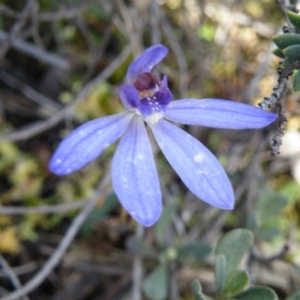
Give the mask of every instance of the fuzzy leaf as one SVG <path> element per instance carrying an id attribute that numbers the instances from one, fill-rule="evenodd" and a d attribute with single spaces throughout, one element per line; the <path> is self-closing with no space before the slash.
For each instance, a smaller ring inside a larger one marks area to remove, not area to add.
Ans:
<path id="1" fill-rule="evenodd" d="M 248 285 L 249 281 L 248 274 L 247 276 L 246 272 L 239 270 L 235 270 L 231 272 L 226 279 L 224 291 L 226 295 L 234 295 L 240 292 Z"/>
<path id="2" fill-rule="evenodd" d="M 211 247 L 208 245 L 202 242 L 194 242 L 187 244 L 178 246 L 177 250 L 180 262 L 181 261 L 185 261 L 190 257 L 196 258 L 198 260 L 196 261 L 202 260 L 208 255 L 209 255 L 211 251 Z"/>
<path id="3" fill-rule="evenodd" d="M 222 254 L 226 257 L 227 263 L 227 274 L 234 270 L 238 265 L 250 246 L 253 242 L 253 235 L 251 231 L 244 229 L 236 229 L 227 233 L 219 240 L 215 251 L 216 255 Z"/>
<path id="4" fill-rule="evenodd" d="M 296 13 L 289 11 L 287 11 L 287 16 L 292 24 L 294 25 L 296 29 L 300 30 L 300 15 Z"/>
<path id="5" fill-rule="evenodd" d="M 283 58 L 285 58 L 285 56 L 283 52 L 278 48 L 275 49 L 271 52 L 278 57 Z"/>
<path id="6" fill-rule="evenodd" d="M 252 287 L 247 290 L 235 296 L 234 299 L 241 300 L 277 300 L 278 298 L 274 291 L 272 289 L 265 287 Z"/>
<path id="7" fill-rule="evenodd" d="M 148 299 L 155 300 L 162 300 L 166 298 L 167 296 L 167 273 L 166 266 L 164 265 L 160 265 L 151 273 L 145 279 L 142 286 L 143 291 Z"/>
<path id="8" fill-rule="evenodd" d="M 209 297 L 205 296 L 202 292 L 202 288 L 200 282 L 198 280 L 194 279 L 191 284 L 191 286 L 193 294 L 195 300 L 206 300 L 210 299 Z"/>
<path id="9" fill-rule="evenodd" d="M 291 33 L 287 33 L 285 34 L 281 34 L 273 37 L 273 40 L 277 47 L 283 50 L 284 49 L 290 46 L 295 45 L 299 45 L 300 43 L 300 35 L 298 34 Z"/>
<path id="10" fill-rule="evenodd" d="M 289 57 L 287 57 L 282 61 L 281 66 L 282 68 L 286 68 L 289 67 L 288 69 L 288 73 L 286 75 L 293 72 L 292 71 L 295 69 L 296 65 L 296 61 L 298 61 Z M 292 66 L 293 65 L 295 66 Z"/>
<path id="11" fill-rule="evenodd" d="M 290 46 L 286 48 L 282 51 L 284 54 L 284 55 L 293 60 L 299 60 L 300 58 L 300 45 L 294 45 Z"/>
<path id="12" fill-rule="evenodd" d="M 268 228 L 263 228 L 259 230 L 258 229 L 256 233 L 255 231 L 255 237 L 261 240 L 269 242 L 272 242 L 274 238 L 278 236 L 280 233 L 280 232 L 279 228 L 275 227 L 272 227 Z"/>
<path id="13" fill-rule="evenodd" d="M 140 255 L 147 258 L 151 258 L 153 259 L 157 258 L 157 254 L 155 250 L 153 249 L 151 245 L 150 245 L 143 239 L 138 238 L 134 235 L 131 235 L 126 241 L 126 247 L 129 252 L 134 254 L 136 255 Z"/>
<path id="14" fill-rule="evenodd" d="M 219 293 L 221 293 L 223 290 L 224 289 L 227 272 L 227 264 L 226 257 L 222 254 L 216 256 L 215 269 L 215 281 L 217 286 L 218 292 Z"/>
<path id="15" fill-rule="evenodd" d="M 175 202 L 170 202 L 164 207 L 163 212 L 157 223 L 155 227 L 155 236 L 156 242 L 160 245 L 165 245 L 165 235 L 171 224 L 172 218 L 174 214 L 178 208 L 178 204 Z"/>
<path id="16" fill-rule="evenodd" d="M 285 207 L 288 203 L 287 198 L 269 189 L 264 189 L 261 193 L 256 203 L 254 208 L 256 213 L 258 214 L 258 220 L 259 224 L 264 224 L 269 221 L 273 219 L 278 217 L 281 212 Z"/>

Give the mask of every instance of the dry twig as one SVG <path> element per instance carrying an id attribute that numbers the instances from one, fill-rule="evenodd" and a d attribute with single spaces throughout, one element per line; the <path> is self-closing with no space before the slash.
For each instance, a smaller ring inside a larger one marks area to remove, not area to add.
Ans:
<path id="1" fill-rule="evenodd" d="M 10 266 L 1 254 L 0 255 L 0 265 L 4 271 L 10 279 L 12 283 L 15 288 L 15 289 L 19 289 L 22 287 L 21 283 L 19 279 L 14 272 Z M 29 298 L 27 297 L 22 297 L 21 300 L 29 300 Z"/>
<path id="2" fill-rule="evenodd" d="M 33 9 L 34 1 L 32 0 L 28 0 L 22 13 L 21 13 L 18 21 L 16 21 L 12 28 L 10 33 L 7 37 L 4 43 L 0 49 L 0 60 L 7 53 L 11 46 L 13 42 L 20 34 L 22 29 L 26 23 L 31 13 L 32 7 Z"/>
<path id="3" fill-rule="evenodd" d="M 87 201 L 88 200 L 81 200 L 73 202 L 55 205 L 49 205 L 33 207 L 28 207 L 6 206 L 0 206 L 0 215 L 17 215 L 36 214 L 42 214 L 57 213 L 61 213 L 75 209 L 77 209 L 85 205 Z"/>
<path id="4" fill-rule="evenodd" d="M 103 194 L 102 191 L 105 180 L 103 180 L 98 186 L 95 190 L 93 195 L 86 203 L 86 204 L 80 212 L 75 218 L 63 238 L 61 242 L 53 254 L 44 265 L 40 271 L 28 282 L 24 286 L 13 292 L 8 295 L 4 296 L 1 300 L 14 300 L 27 294 L 33 290 L 41 284 L 49 275 L 53 270 L 59 263 L 65 253 L 82 225 L 91 211 L 94 207 L 96 203 Z"/>
<path id="5" fill-rule="evenodd" d="M 84 86 L 80 92 L 76 95 L 71 103 L 63 108 L 58 113 L 47 119 L 42 121 L 37 122 L 29 126 L 24 127 L 13 132 L 0 136 L 0 142 L 9 141 L 16 141 L 28 139 L 35 135 L 36 135 L 53 127 L 63 120 L 66 116 L 78 102 L 86 98 L 89 93 L 99 84 L 105 80 L 112 75 L 115 70 L 124 62 L 130 53 L 130 47 L 128 46 L 123 49 L 123 50 L 119 56 L 115 58 L 115 59 L 101 74 Z"/>

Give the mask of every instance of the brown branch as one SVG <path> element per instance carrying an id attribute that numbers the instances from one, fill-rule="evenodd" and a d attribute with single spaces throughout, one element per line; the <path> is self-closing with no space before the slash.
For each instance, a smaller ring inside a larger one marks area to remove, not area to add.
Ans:
<path id="1" fill-rule="evenodd" d="M 47 109 L 51 112 L 54 113 L 61 109 L 62 105 L 47 97 L 42 94 L 41 94 L 29 86 L 20 81 L 4 71 L 5 70 L 0 70 L 0 80 L 1 80 L 6 84 L 12 88 L 19 91 L 34 102 Z"/>
<path id="2" fill-rule="evenodd" d="M 124 62 L 130 53 L 130 47 L 127 45 L 121 53 L 100 75 L 84 86 L 82 90 L 76 95 L 71 103 L 63 108 L 57 113 L 51 117 L 45 120 L 37 122 L 29 126 L 24 127 L 15 131 L 8 133 L 4 135 L 0 136 L 0 142 L 9 141 L 14 141 L 25 140 L 31 137 L 47 130 L 53 127 L 62 121 L 66 116 L 78 102 L 86 98 L 89 93 L 99 84 L 105 80 L 112 75 L 115 70 Z"/>
<path id="3" fill-rule="evenodd" d="M 47 261 L 39 272 L 28 282 L 21 288 L 16 291 L 5 296 L 0 300 L 15 300 L 27 294 L 33 290 L 41 284 L 49 275 L 53 270 L 59 263 L 65 253 L 82 225 L 100 197 L 103 196 L 101 191 L 106 180 L 103 180 L 98 186 L 95 191 L 93 195 L 73 221 L 59 245 L 51 257 Z"/>
<path id="4" fill-rule="evenodd" d="M 22 40 L 23 39 L 14 38 L 16 39 L 11 40 L 10 47 L 11 47 L 20 51 L 32 57 L 49 65 L 57 67 L 63 69 L 68 69 L 70 66 L 70 62 L 67 60 L 44 50 L 39 48 L 33 44 Z M 8 40 L 8 34 L 0 29 L 0 41 L 4 42 Z"/>
<path id="5" fill-rule="evenodd" d="M 28 207 L 6 206 L 0 206 L 0 215 L 17 215 L 36 214 L 40 214 L 57 213 L 61 213 L 75 209 L 77 209 L 83 206 L 84 206 L 87 201 L 88 200 L 80 200 L 74 202 L 55 205 L 49 205 L 33 207 Z"/>
<path id="6" fill-rule="evenodd" d="M 32 0 L 28 0 L 27 4 L 26 4 L 24 9 L 20 16 L 18 21 L 16 21 L 11 30 L 3 45 L 0 49 L 0 60 L 7 53 L 11 46 L 13 42 L 20 34 L 22 29 L 26 23 L 31 13 L 32 7 L 33 9 L 34 1 Z"/>
<path id="7" fill-rule="evenodd" d="M 13 270 L 1 254 L 0 255 L 0 265 L 6 274 L 10 279 L 11 282 L 16 289 L 20 289 L 22 287 L 21 283 L 19 279 L 16 275 Z M 27 297 L 22 297 L 21 300 L 29 300 L 29 298 Z"/>

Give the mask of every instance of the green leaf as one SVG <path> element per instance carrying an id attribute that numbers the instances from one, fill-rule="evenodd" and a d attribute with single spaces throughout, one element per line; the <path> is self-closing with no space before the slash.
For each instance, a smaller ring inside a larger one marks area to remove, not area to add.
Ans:
<path id="1" fill-rule="evenodd" d="M 179 260 L 184 261 L 190 257 L 195 258 L 198 260 L 203 260 L 206 256 L 210 254 L 212 249 L 211 248 L 209 245 L 202 242 L 195 242 L 184 245 L 181 245 L 177 247 L 177 252 Z"/>
<path id="2" fill-rule="evenodd" d="M 167 270 L 165 265 L 160 265 L 151 273 L 146 277 L 142 285 L 142 289 L 148 299 L 155 300 L 162 300 L 166 298 L 167 296 L 167 287 L 168 279 Z"/>
<path id="3" fill-rule="evenodd" d="M 268 221 L 278 217 L 278 216 L 286 205 L 288 201 L 286 197 L 274 192 L 273 191 L 269 189 L 265 189 L 261 194 L 255 206 L 255 210 L 258 214 L 259 222 L 261 223 L 265 223 Z"/>
<path id="4" fill-rule="evenodd" d="M 114 209 L 119 202 L 118 199 L 115 194 L 110 194 L 112 195 L 109 195 L 101 207 L 98 207 L 94 208 L 87 218 L 86 222 L 88 223 L 91 222 L 91 223 L 98 222 L 102 219 Z"/>
<path id="5" fill-rule="evenodd" d="M 132 253 L 137 254 L 135 255 L 140 255 L 144 257 L 153 258 L 157 258 L 158 256 L 155 250 L 148 244 L 146 242 L 144 239 L 140 239 L 134 235 L 132 235 L 126 240 L 126 244 L 127 250 L 128 250 Z"/>
<path id="6" fill-rule="evenodd" d="M 283 58 L 285 58 L 285 56 L 283 52 L 278 48 L 275 49 L 271 52 L 278 57 Z"/>
<path id="7" fill-rule="evenodd" d="M 278 189 L 279 193 L 280 193 L 287 198 L 288 203 L 291 204 L 295 205 L 298 200 L 298 198 L 300 195 L 300 187 L 299 183 L 295 180 L 289 180 L 289 181 L 285 183 Z"/>
<path id="8" fill-rule="evenodd" d="M 255 236 L 259 239 L 268 242 L 272 242 L 274 238 L 278 236 L 280 233 L 280 232 L 279 228 L 275 227 L 271 227 L 269 228 L 263 228 L 255 232 Z"/>
<path id="9" fill-rule="evenodd" d="M 234 270 L 238 265 L 250 246 L 252 245 L 253 241 L 253 236 L 252 232 L 246 229 L 236 229 L 227 233 L 219 240 L 215 251 L 216 255 L 222 254 L 226 257 L 227 263 L 227 274 Z"/>
<path id="10" fill-rule="evenodd" d="M 249 214 L 248 221 L 248 228 L 252 230 L 257 238 L 264 241 L 271 242 L 280 232 L 278 225 L 278 218 L 283 209 L 285 208 L 288 202 L 287 197 L 272 190 L 268 188 L 263 188 L 262 192 L 261 192 L 252 212 Z"/>
<path id="11" fill-rule="evenodd" d="M 274 291 L 272 289 L 265 287 L 252 287 L 247 290 L 235 296 L 234 295 L 234 299 L 241 300 L 277 300 L 278 298 Z"/>
<path id="12" fill-rule="evenodd" d="M 165 240 L 164 237 L 167 231 L 170 226 L 172 219 L 172 217 L 177 209 L 178 209 L 178 204 L 175 202 L 169 202 L 164 208 L 163 212 L 161 216 L 156 224 L 155 229 L 155 238 L 158 244 L 162 246 L 165 244 Z"/>
<path id="13" fill-rule="evenodd" d="M 299 14 L 289 11 L 287 11 L 287 16 L 292 24 L 294 25 L 296 29 L 300 30 L 300 18 Z"/>
<path id="14" fill-rule="evenodd" d="M 300 91 L 300 70 L 297 70 L 295 73 L 295 74 L 293 78 L 293 92 L 295 93 Z"/>
<path id="15" fill-rule="evenodd" d="M 284 33 L 286 34 L 281 34 L 273 37 L 274 44 L 278 45 L 276 46 L 282 50 L 290 46 L 295 45 L 299 45 L 300 43 L 300 36 L 299 34 L 291 33 Z"/>
<path id="16" fill-rule="evenodd" d="M 210 299 L 209 297 L 205 296 L 202 292 L 202 288 L 200 282 L 198 280 L 194 279 L 191 284 L 191 286 L 194 298 L 196 299 L 194 300 L 206 300 Z"/>
<path id="17" fill-rule="evenodd" d="M 253 211 L 249 212 L 247 222 L 247 228 L 252 231 L 253 231 L 258 227 L 257 216 L 257 212 L 255 210 L 251 210 Z"/>
<path id="18" fill-rule="evenodd" d="M 290 74 L 296 67 L 296 60 L 288 57 L 287 57 L 282 61 L 281 66 L 283 68 L 284 68 L 290 67 L 291 71 L 290 69 Z M 293 66 L 291 69 L 292 64 Z"/>
<path id="19" fill-rule="evenodd" d="M 230 296 L 233 295 L 234 295 L 240 292 L 248 285 L 249 281 L 248 274 L 247 276 L 246 272 L 239 270 L 235 270 L 231 272 L 226 279 L 224 291 L 225 294 Z"/>
<path id="20" fill-rule="evenodd" d="M 226 257 L 222 254 L 216 256 L 215 269 L 215 281 L 217 286 L 218 292 L 219 293 L 221 293 L 223 291 L 227 274 L 227 264 Z"/>
<path id="21" fill-rule="evenodd" d="M 286 300 L 300 300 L 300 289 L 294 293 L 287 298 Z"/>
<path id="22" fill-rule="evenodd" d="M 290 46 L 286 48 L 282 51 L 286 57 L 287 57 L 294 60 L 299 60 L 300 58 L 300 45 L 294 45 Z"/>
<path id="23" fill-rule="evenodd" d="M 115 194 L 110 194 L 106 199 L 102 206 L 94 208 L 87 218 L 81 229 L 81 233 L 85 235 L 89 235 L 93 229 L 96 224 L 97 224 L 109 214 L 116 206 L 119 202 L 118 199 Z"/>

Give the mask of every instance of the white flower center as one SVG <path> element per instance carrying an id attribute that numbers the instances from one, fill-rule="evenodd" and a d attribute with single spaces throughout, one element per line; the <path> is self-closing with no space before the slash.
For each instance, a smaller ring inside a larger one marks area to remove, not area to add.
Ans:
<path id="1" fill-rule="evenodd" d="M 162 113 L 164 112 L 157 112 L 153 113 L 145 118 L 145 121 L 150 124 L 154 124 L 156 123 L 161 119 L 162 119 L 164 114 Z"/>

